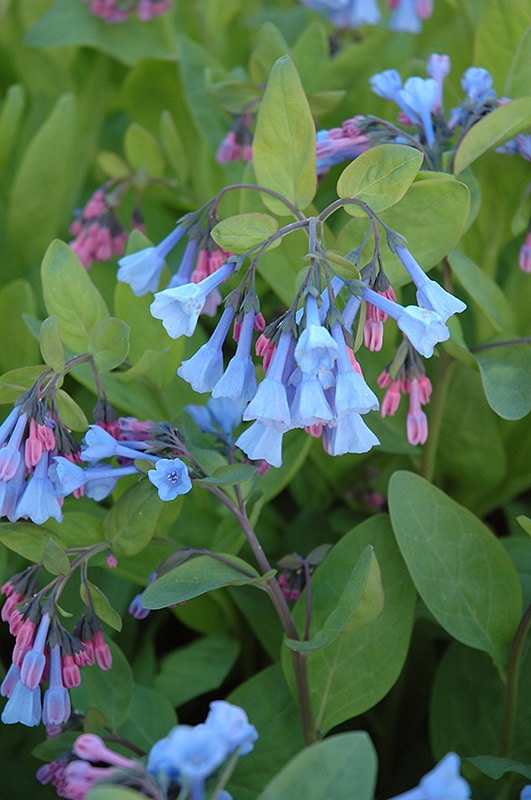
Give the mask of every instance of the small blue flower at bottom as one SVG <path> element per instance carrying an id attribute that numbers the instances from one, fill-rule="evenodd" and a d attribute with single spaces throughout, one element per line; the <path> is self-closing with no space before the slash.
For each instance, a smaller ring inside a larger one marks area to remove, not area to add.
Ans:
<path id="1" fill-rule="evenodd" d="M 448 753 L 434 768 L 421 779 L 418 786 L 395 797 L 390 800 L 469 800 L 471 793 L 470 787 L 466 780 L 460 776 L 460 757 L 454 753 Z"/>
<path id="2" fill-rule="evenodd" d="M 175 499 L 179 495 L 184 494 L 191 490 L 192 486 L 187 467 L 181 459 L 158 459 L 155 465 L 155 470 L 148 470 L 148 477 L 152 484 L 157 487 L 159 498 L 164 501 L 170 501 Z"/>

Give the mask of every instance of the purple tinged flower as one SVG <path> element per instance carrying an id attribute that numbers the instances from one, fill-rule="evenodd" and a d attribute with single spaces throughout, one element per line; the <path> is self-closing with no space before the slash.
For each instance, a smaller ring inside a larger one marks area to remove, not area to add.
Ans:
<path id="1" fill-rule="evenodd" d="M 338 422 L 334 428 L 323 428 L 323 436 L 325 449 L 328 454 L 334 456 L 338 456 L 347 453 L 363 453 L 367 452 L 374 446 L 380 444 L 380 441 L 364 422 L 360 414 L 353 412 L 347 412 Z"/>
<path id="2" fill-rule="evenodd" d="M 30 519 L 36 524 L 42 524 L 52 517 L 61 522 L 63 517 L 60 503 L 48 474 L 50 456 L 49 452 L 44 452 L 36 466 L 32 475 L 26 484 L 15 510 L 16 518 L 25 517 Z"/>
<path id="3" fill-rule="evenodd" d="M 463 312 L 467 307 L 465 303 L 446 291 L 436 282 L 428 278 L 418 263 L 407 248 L 396 246 L 394 250 L 409 274 L 417 289 L 417 301 L 421 307 L 437 313 L 444 323 L 454 314 Z"/>
<path id="4" fill-rule="evenodd" d="M 189 359 L 185 360 L 177 370 L 177 374 L 191 385 L 194 390 L 199 393 L 211 392 L 223 374 L 223 357 L 222 348 L 234 316 L 234 308 L 230 305 L 224 311 L 210 339 Z"/>
<path id="5" fill-rule="evenodd" d="M 419 13 L 419 0 L 398 0 L 398 4 L 389 22 L 389 27 L 391 30 L 415 33 L 419 33 L 422 29 L 421 17 L 425 17 L 430 16 L 432 9 L 432 2 L 422 4 L 427 7 L 422 9 L 422 14 Z"/>
<path id="6" fill-rule="evenodd" d="M 19 406 L 15 406 L 10 412 L 6 418 L 0 426 L 0 447 L 2 447 L 11 433 L 15 425 L 20 414 L 20 410 Z"/>
<path id="7" fill-rule="evenodd" d="M 21 456 L 14 476 L 8 481 L 4 481 L 0 482 L 0 516 L 6 516 L 12 523 L 18 519 L 17 508 L 18 503 L 26 485 L 26 467 L 21 447 Z"/>
<path id="8" fill-rule="evenodd" d="M 450 338 L 450 332 L 437 312 L 415 306 L 404 307 L 365 287 L 362 291 L 362 297 L 395 319 L 399 328 L 419 353 L 428 358 L 432 356 L 435 345 L 440 342 L 445 341 Z"/>
<path id="9" fill-rule="evenodd" d="M 336 416 L 340 419 L 348 413 L 353 412 L 363 414 L 379 408 L 379 401 L 362 376 L 354 369 L 349 357 L 340 323 L 335 323 L 332 329 L 332 334 L 338 346 L 338 362 L 335 387 L 334 408 Z"/>
<path id="10" fill-rule="evenodd" d="M 392 800 L 469 800 L 471 793 L 470 787 L 466 780 L 460 776 L 460 758 L 454 753 L 448 753 L 434 768 L 421 779 L 418 786 L 391 799 Z"/>
<path id="11" fill-rule="evenodd" d="M 253 748 L 254 742 L 258 739 L 258 734 L 254 725 L 250 724 L 246 712 L 241 708 L 222 700 L 210 702 L 210 712 L 205 721 L 205 726 L 216 733 L 226 742 L 229 754 L 234 751 L 238 746 L 240 755 L 247 755 Z"/>
<path id="12" fill-rule="evenodd" d="M 288 430 L 291 426 L 291 417 L 286 389 L 283 379 L 284 371 L 288 358 L 293 337 L 290 333 L 283 332 L 280 337 L 276 350 L 264 379 L 259 385 L 256 393 L 242 416 L 245 421 L 255 419 L 274 426 L 283 431 Z"/>
<path id="13" fill-rule="evenodd" d="M 150 610 L 146 608 L 142 605 L 142 594 L 138 593 L 133 599 L 130 604 L 128 609 L 128 613 L 136 619 L 139 620 L 145 619 L 150 614 Z"/>
<path id="14" fill-rule="evenodd" d="M 41 703 L 40 690 L 39 686 L 32 690 L 23 684 L 21 680 L 18 680 L 2 712 L 1 719 L 4 724 L 11 724 L 20 723 L 32 728 L 41 722 Z"/>
<path id="15" fill-rule="evenodd" d="M 306 315 L 306 325 L 297 342 L 294 355 L 298 365 L 303 372 L 315 375 L 320 372 L 332 369 L 337 358 L 337 345 L 330 333 L 321 323 L 319 316 L 319 311 L 316 298 L 312 295 L 307 295 L 305 307 Z"/>
<path id="16" fill-rule="evenodd" d="M 411 77 L 405 82 L 403 89 L 399 90 L 400 106 L 410 119 L 414 122 L 422 124 L 426 136 L 426 140 L 429 147 L 433 146 L 435 138 L 431 113 L 437 106 L 439 95 L 439 87 L 436 80 L 431 78 L 425 79 L 418 77 Z"/>
<path id="17" fill-rule="evenodd" d="M 24 658 L 21 669 L 21 680 L 24 686 L 31 690 L 35 689 L 39 684 L 42 678 L 46 663 L 46 659 L 44 651 L 50 623 L 50 617 L 48 613 L 43 613 L 31 650 L 27 652 Z"/>
<path id="18" fill-rule="evenodd" d="M 191 282 L 191 277 L 199 244 L 197 239 L 191 239 L 187 244 L 178 270 L 172 275 L 166 288 L 177 287 Z"/>
<path id="19" fill-rule="evenodd" d="M 50 649 L 50 672 L 49 685 L 44 695 L 42 718 L 44 725 L 60 725 L 68 721 L 71 710 L 70 697 L 68 691 L 63 684 L 61 666 L 61 653 L 59 644 Z"/>
<path id="20" fill-rule="evenodd" d="M 192 486 L 187 467 L 180 459 L 160 459 L 156 460 L 155 469 L 148 471 L 148 477 L 151 483 L 157 488 L 159 497 L 162 501 L 170 501 L 175 499 L 179 495 L 184 494 L 191 490 Z"/>
<path id="21" fill-rule="evenodd" d="M 491 75 L 486 69 L 478 67 L 470 67 L 465 72 L 461 80 L 461 84 L 469 99 L 472 103 L 481 105 L 487 100 L 496 97 L 496 93 L 493 89 L 493 80 Z"/>
<path id="22" fill-rule="evenodd" d="M 121 442 L 116 439 L 99 425 L 93 423 L 89 428 L 84 438 L 84 442 L 81 453 L 81 456 L 84 461 L 92 462 L 116 456 L 132 459 L 140 458 L 152 460 L 156 460 L 155 456 L 142 452 L 147 448 L 147 444 L 143 441 L 133 441 Z"/>
<path id="23" fill-rule="evenodd" d="M 179 225 L 155 247 L 149 247 L 123 257 L 118 260 L 119 267 L 117 275 L 118 281 L 128 283 L 136 296 L 141 296 L 147 293 L 156 291 L 165 262 L 165 258 L 186 233 L 187 229 Z"/>
<path id="24" fill-rule="evenodd" d="M 12 662 L 0 686 L 0 695 L 4 697 L 10 697 L 14 690 L 17 683 L 20 679 L 20 671 Z"/>
<path id="25" fill-rule="evenodd" d="M 450 71 L 450 59 L 448 55 L 441 55 L 433 53 L 428 59 L 427 66 L 427 72 L 430 78 L 432 78 L 436 81 L 438 88 L 437 98 L 434 108 L 442 108 L 443 102 L 443 86 L 445 77 L 447 77 Z"/>
<path id="26" fill-rule="evenodd" d="M 24 412 L 19 415 L 17 410 L 17 418 L 7 442 L 0 449 L 0 481 L 9 481 L 15 474 L 21 458 L 20 446 L 27 422 L 27 416 Z M 4 422 L 4 426 L 8 421 L 11 423 L 13 411 Z"/>
<path id="27" fill-rule="evenodd" d="M 177 338 L 183 335 L 192 336 L 195 330 L 199 316 L 205 306 L 207 296 L 233 272 L 236 266 L 234 261 L 229 261 L 197 284 L 191 283 L 167 289 L 157 293 L 150 307 L 152 316 L 162 320 L 164 327 L 171 338 Z"/>
<path id="28" fill-rule="evenodd" d="M 282 439 L 284 431 L 283 426 L 275 427 L 268 425 L 261 421 L 257 421 L 243 432 L 238 438 L 235 443 L 251 460 L 263 460 L 275 467 L 280 467 L 282 464 Z"/>
<path id="29" fill-rule="evenodd" d="M 335 421 L 334 414 L 326 398 L 320 382 L 317 376 L 302 372 L 301 379 L 297 384 L 294 398 L 291 404 L 292 425 L 301 428 L 319 424 L 331 424 Z"/>
<path id="30" fill-rule="evenodd" d="M 252 342 L 255 311 L 250 311 L 244 315 L 240 330 L 236 353 L 229 363 L 226 370 L 216 383 L 212 390 L 212 398 L 225 397 L 240 405 L 250 401 L 255 394 L 257 386 L 254 366 L 250 353 Z"/>

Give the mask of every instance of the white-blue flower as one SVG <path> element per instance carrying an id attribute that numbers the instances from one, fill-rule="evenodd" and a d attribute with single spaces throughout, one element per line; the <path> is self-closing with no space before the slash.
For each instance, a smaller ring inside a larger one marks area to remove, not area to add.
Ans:
<path id="1" fill-rule="evenodd" d="M 159 498 L 164 501 L 170 501 L 175 499 L 179 495 L 187 493 L 193 487 L 190 479 L 186 465 L 179 458 L 175 459 L 158 459 L 155 465 L 155 470 L 148 470 L 148 477 L 151 483 L 157 487 Z"/>

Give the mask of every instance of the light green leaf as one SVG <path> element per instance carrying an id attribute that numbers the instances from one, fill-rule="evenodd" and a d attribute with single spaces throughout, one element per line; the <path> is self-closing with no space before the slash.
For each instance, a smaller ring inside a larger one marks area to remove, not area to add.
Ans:
<path id="1" fill-rule="evenodd" d="M 327 618 L 319 629 L 312 635 L 308 641 L 285 640 L 285 644 L 292 650 L 299 652 L 308 652 L 325 647 L 332 643 L 340 634 L 357 630 L 378 617 L 384 607 L 384 597 L 379 567 L 373 548 L 369 545 L 363 552 L 355 565 L 342 593 Z M 301 602 L 306 602 L 305 596 Z"/>
<path id="2" fill-rule="evenodd" d="M 316 189 L 315 144 L 315 128 L 307 100 L 294 64 L 289 56 L 283 56 L 274 64 L 259 111 L 253 142 L 253 163 L 258 184 L 262 185 L 282 195 L 299 209 L 304 209 L 312 202 Z M 282 216 L 290 213 L 285 205 L 274 197 L 262 194 L 263 203 L 272 211 Z"/>
<path id="3" fill-rule="evenodd" d="M 115 153 L 110 151 L 103 151 L 98 154 L 97 159 L 98 166 L 107 177 L 114 179 L 127 179 L 131 174 L 131 169 L 125 161 Z"/>
<path id="4" fill-rule="evenodd" d="M 3 170 L 10 156 L 12 150 L 18 139 L 18 134 L 26 102 L 25 91 L 23 84 L 16 84 L 9 87 L 4 98 L 0 114 L 0 172 Z"/>
<path id="5" fill-rule="evenodd" d="M 154 688 L 166 697 L 175 708 L 203 694 L 219 689 L 235 663 L 240 649 L 237 640 L 225 635 L 210 635 L 199 639 L 186 646 L 172 652 L 162 660 L 161 669 L 154 682 Z"/>
<path id="6" fill-rule="evenodd" d="M 337 185 L 337 193 L 340 198 L 349 198 L 364 201 L 374 212 L 379 212 L 395 204 L 403 197 L 419 171 L 423 161 L 423 155 L 417 149 L 404 145 L 387 144 L 375 147 L 361 154 L 346 167 L 339 178 Z M 364 209 L 355 204 L 347 204 L 344 208 L 351 216 L 367 217 Z"/>
<path id="7" fill-rule="evenodd" d="M 44 547 L 42 555 L 42 561 L 45 568 L 51 575 L 68 575 L 70 571 L 70 561 L 65 553 L 64 548 L 59 545 L 55 539 L 49 538 Z"/>
<path id="8" fill-rule="evenodd" d="M 523 515 L 516 516 L 516 521 L 529 536 L 531 536 L 531 518 L 527 516 Z"/>
<path id="9" fill-rule="evenodd" d="M 483 755 L 479 756 L 466 758 L 466 760 L 482 772 L 493 779 L 497 780 L 503 775 L 508 772 L 514 772 L 523 776 L 531 781 L 531 766 L 506 758 L 502 758 L 489 755 Z"/>
<path id="10" fill-rule="evenodd" d="M 140 124 L 133 122 L 128 128 L 125 135 L 124 144 L 124 150 L 126 158 L 128 162 L 134 171 L 143 170 L 151 178 L 163 178 L 165 170 L 165 161 L 159 144 L 154 136 Z"/>
<path id="11" fill-rule="evenodd" d="M 121 631 L 122 627 L 122 620 L 119 614 L 111 605 L 108 599 L 102 590 L 98 586 L 87 580 L 87 584 L 90 594 L 90 598 L 96 614 L 101 620 L 117 631 Z M 87 596 L 85 584 L 82 582 L 80 585 L 80 591 L 83 602 L 87 603 Z"/>
<path id="12" fill-rule="evenodd" d="M 88 427 L 88 420 L 80 406 L 75 402 L 71 396 L 62 389 L 58 389 L 56 397 L 58 410 L 62 421 L 69 429 L 77 431 L 85 431 Z"/>
<path id="13" fill-rule="evenodd" d="M 157 521 L 162 509 L 162 505 L 155 488 L 148 480 L 144 479 L 133 485 L 123 493 L 107 514 L 104 521 L 105 528 L 108 540 L 112 542 L 113 550 L 117 556 L 123 555 L 129 557 L 138 553 L 149 543 L 157 528 Z"/>
<path id="14" fill-rule="evenodd" d="M 340 277 L 346 280 L 356 280 L 360 278 L 360 274 L 354 263 L 337 252 L 332 250 L 327 250 L 325 253 L 326 260 Z"/>
<path id="15" fill-rule="evenodd" d="M 65 360 L 64 350 L 59 331 L 58 321 L 56 316 L 47 317 L 41 324 L 40 331 L 40 348 L 45 363 L 57 373 L 61 373 L 64 368 Z"/>
<path id="16" fill-rule="evenodd" d="M 142 596 L 143 605 L 147 608 L 156 609 L 185 601 L 221 587 L 231 585 L 243 585 L 260 579 L 259 573 L 248 563 L 232 555 L 220 554 L 235 566 L 205 555 L 199 555 L 185 562 L 175 569 L 159 578 L 145 589 Z"/>
<path id="17" fill-rule="evenodd" d="M 41 277 L 45 304 L 49 315 L 57 317 L 62 340 L 74 353 L 78 354 L 88 351 L 91 332 L 96 323 L 110 316 L 104 301 L 75 254 L 68 245 L 56 239 L 48 248 L 42 262 Z"/>
<path id="18" fill-rule="evenodd" d="M 129 336 L 130 326 L 118 318 L 110 317 L 96 323 L 90 333 L 89 350 L 94 357 L 95 365 L 99 373 L 104 373 L 121 365 L 128 355 L 129 349 Z"/>
<path id="19" fill-rule="evenodd" d="M 11 370 L 0 377 L 0 404 L 13 404 L 25 391 L 29 389 L 45 370 L 44 365 L 37 365 Z"/>
<path id="20" fill-rule="evenodd" d="M 377 761 L 375 750 L 367 734 L 362 732 L 349 732 L 336 735 L 308 747 L 294 757 L 275 777 L 258 796 L 258 800 L 292 800 L 296 797 L 303 797 L 307 800 L 321 800 L 328 798 L 335 800 L 352 800 L 354 791 L 356 800 L 372 800 L 376 781 Z"/>
<path id="21" fill-rule="evenodd" d="M 252 82 L 257 86 L 265 84 L 269 77 L 275 62 L 288 53 L 289 47 L 285 39 L 282 34 L 274 24 L 270 22 L 266 22 L 260 29 L 257 39 L 256 45 L 250 57 L 249 64 L 249 75 Z"/>
<path id="22" fill-rule="evenodd" d="M 457 175 L 482 155 L 521 133 L 528 131 L 531 127 L 531 97 L 522 97 L 505 104 L 499 107 L 477 122 L 467 133 L 458 147 L 455 157 L 453 172 Z"/>
<path id="23" fill-rule="evenodd" d="M 278 223 L 276 219 L 267 214 L 251 212 L 230 217 L 218 223 L 211 232 L 212 237 L 219 247 L 227 251 L 238 255 L 244 253 L 256 245 L 263 243 L 277 231 Z"/>
<path id="24" fill-rule="evenodd" d="M 160 136 L 165 156 L 173 169 L 177 178 L 182 182 L 186 181 L 189 174 L 190 168 L 189 164 L 180 135 L 170 112 L 166 110 L 162 112 L 160 119 Z"/>
<path id="25" fill-rule="evenodd" d="M 507 656 L 507 647 L 513 637 L 521 615 L 522 595 L 517 573 L 501 544 L 476 516 L 425 480 L 413 473 L 398 471 L 391 478 L 389 486 L 389 501 L 392 525 L 403 556 L 419 593 L 434 617 L 457 640 L 490 654 L 499 668 L 503 669 Z"/>
<path id="26" fill-rule="evenodd" d="M 449 263 L 458 279 L 498 332 L 504 331 L 511 334 L 514 330 L 514 317 L 509 303 L 504 293 L 489 275 L 463 253 L 454 249 L 448 256 Z"/>
<path id="27" fill-rule="evenodd" d="M 486 398 L 491 408 L 504 419 L 515 420 L 525 417 L 531 409 L 531 348 L 529 344 L 524 342 L 515 344 L 499 345 L 494 341 L 492 347 L 476 350 L 474 356 L 479 366 Z"/>
<path id="28" fill-rule="evenodd" d="M 9 342 L 9 347 L 3 347 L 0 356 L 0 362 L 2 371 L 19 368 L 25 364 L 32 364 L 40 359 L 39 347 L 28 325 L 28 318 L 36 316 L 36 302 L 34 288 L 25 280 L 17 279 L 5 284 L 0 292 L 0 341 Z"/>
<path id="29" fill-rule="evenodd" d="M 18 521 L 16 523 L 0 522 L 0 542 L 8 548 L 28 560 L 36 563 L 42 561 L 44 550 L 50 538 L 54 538 L 60 547 L 61 542 L 60 537 L 50 531 L 43 526 L 38 526 L 28 522 Z"/>

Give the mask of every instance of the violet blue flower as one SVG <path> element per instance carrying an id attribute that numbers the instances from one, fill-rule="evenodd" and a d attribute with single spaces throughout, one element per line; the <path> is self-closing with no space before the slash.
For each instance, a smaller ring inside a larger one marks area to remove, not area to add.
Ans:
<path id="1" fill-rule="evenodd" d="M 135 296 L 141 296 L 149 292 L 155 292 L 158 286 L 167 255 L 183 237 L 187 231 L 186 227 L 179 225 L 156 246 L 146 248 L 118 259 L 119 268 L 117 274 L 118 281 L 129 284 Z"/>
<path id="2" fill-rule="evenodd" d="M 68 691 L 63 684 L 61 665 L 61 653 L 59 644 L 50 649 L 50 670 L 49 685 L 44 695 L 42 718 L 44 725 L 60 725 L 68 721 L 71 710 L 70 697 Z"/>
<path id="3" fill-rule="evenodd" d="M 43 613 L 35 638 L 32 648 L 28 651 L 24 657 L 21 669 L 21 680 L 24 685 L 31 690 L 35 689 L 40 683 L 46 664 L 46 658 L 44 653 L 50 622 L 50 617 L 48 613 Z"/>
<path id="4" fill-rule="evenodd" d="M 319 424 L 330 424 L 334 422 L 334 414 L 326 398 L 318 376 L 303 372 L 297 385 L 294 398 L 291 405 L 292 426 L 301 428 Z"/>
<path id="5" fill-rule="evenodd" d="M 83 487 L 87 496 L 97 501 L 104 499 L 113 491 L 119 478 L 139 472 L 134 465 L 115 468 L 109 465 L 82 467 L 61 456 L 56 456 L 52 459 L 55 463 L 49 467 L 49 476 L 55 488 L 56 493 L 59 497 L 64 497 Z"/>
<path id="6" fill-rule="evenodd" d="M 335 427 L 323 427 L 323 444 L 328 455 L 337 456 L 347 453 L 367 453 L 373 446 L 381 444 L 379 440 L 362 419 L 361 415 L 355 412 L 348 412 L 339 419 Z"/>
<path id="7" fill-rule="evenodd" d="M 177 338 L 183 335 L 192 336 L 195 330 L 199 316 L 203 312 L 208 294 L 230 276 L 236 265 L 234 261 L 229 261 L 197 284 L 191 283 L 167 289 L 157 293 L 150 307 L 152 316 L 161 320 L 170 338 Z"/>
<path id="8" fill-rule="evenodd" d="M 44 452 L 36 466 L 33 473 L 27 482 L 15 509 L 16 518 L 27 517 L 37 524 L 42 524 L 52 517 L 61 523 L 63 516 L 61 507 L 53 485 L 48 475 L 50 456 L 49 452 Z"/>
<path id="9" fill-rule="evenodd" d="M 280 467 L 282 464 L 282 439 L 285 429 L 281 426 L 276 427 L 268 425 L 261 421 L 257 421 L 239 436 L 235 443 L 251 460 L 263 460 L 275 467 Z"/>
<path id="10" fill-rule="evenodd" d="M 486 100 L 496 98 L 496 93 L 493 89 L 493 79 L 490 73 L 486 69 L 479 67 L 470 67 L 465 72 L 461 80 L 462 87 L 471 102 L 475 104 L 482 105 Z"/>
<path id="11" fill-rule="evenodd" d="M 452 314 L 463 312 L 467 307 L 465 303 L 448 292 L 436 282 L 428 278 L 418 263 L 406 247 L 395 246 L 394 250 L 409 274 L 417 289 L 417 301 L 421 307 L 436 312 L 445 323 Z"/>
<path id="12" fill-rule="evenodd" d="M 289 333 L 282 333 L 279 340 L 278 345 L 264 380 L 259 385 L 256 393 L 242 416 L 245 421 L 255 419 L 283 430 L 288 430 L 291 426 L 291 417 L 286 389 L 283 379 L 284 371 L 288 357 L 293 336 Z"/>
<path id="13" fill-rule="evenodd" d="M 19 678 L 2 712 L 1 719 L 4 724 L 11 724 L 20 723 L 32 728 L 41 722 L 41 699 L 39 686 L 32 690 L 25 686 Z"/>
<path id="14" fill-rule="evenodd" d="M 255 726 L 249 723 L 247 715 L 243 709 L 225 701 L 219 700 L 210 703 L 210 710 L 204 724 L 208 729 L 213 731 L 225 741 L 229 754 L 239 747 L 240 755 L 247 755 L 253 748 L 254 742 L 259 738 Z"/>
<path id="15" fill-rule="evenodd" d="M 159 458 L 156 462 L 155 469 L 148 471 L 148 477 L 151 483 L 157 487 L 159 498 L 164 501 L 170 501 L 175 499 L 179 495 L 184 494 L 191 490 L 192 486 L 186 465 L 179 459 L 163 459 Z"/>
<path id="16" fill-rule="evenodd" d="M 471 793 L 470 787 L 466 780 L 460 776 L 460 758 L 454 753 L 448 753 L 434 768 L 421 779 L 418 786 L 391 799 L 392 800 L 469 800 Z"/>
<path id="17" fill-rule="evenodd" d="M 319 316 L 319 311 L 316 298 L 312 295 L 308 295 L 305 303 L 306 326 L 300 335 L 295 348 L 295 360 L 302 371 L 314 376 L 321 371 L 332 369 L 337 358 L 337 345 L 330 333 L 321 323 Z"/>
<path id="18" fill-rule="evenodd" d="M 212 393 L 212 398 L 226 397 L 239 404 L 243 404 L 249 401 L 255 395 L 257 386 L 254 366 L 250 353 L 252 341 L 255 312 L 251 311 L 244 315 L 240 330 L 236 353 L 229 363 L 224 373 L 219 379 L 213 388 Z"/>
<path id="19" fill-rule="evenodd" d="M 123 442 L 119 441 L 97 424 L 92 424 L 85 435 L 82 449 L 81 456 L 84 461 L 92 462 L 115 456 L 131 459 L 142 458 L 150 460 L 156 460 L 155 456 L 142 452 L 147 448 L 147 444 L 143 441 L 134 441 L 130 440 Z"/>
<path id="20" fill-rule="evenodd" d="M 389 22 L 389 27 L 391 30 L 408 32 L 413 33 L 419 33 L 422 29 L 422 24 L 421 20 L 430 16 L 433 10 L 433 0 L 399 0 L 394 4 L 395 10 Z"/>
<path id="21" fill-rule="evenodd" d="M 222 347 L 227 335 L 234 316 L 234 308 L 230 305 L 224 311 L 216 327 L 209 340 L 189 359 L 185 360 L 177 370 L 177 374 L 191 385 L 194 390 L 199 393 L 211 392 L 223 374 L 223 358 Z"/>

